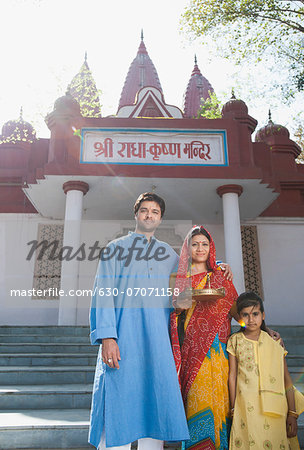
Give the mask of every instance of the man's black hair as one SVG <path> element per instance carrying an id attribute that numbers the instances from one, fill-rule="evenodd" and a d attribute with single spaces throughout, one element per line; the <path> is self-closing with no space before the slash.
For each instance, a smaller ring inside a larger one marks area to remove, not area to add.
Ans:
<path id="1" fill-rule="evenodd" d="M 161 212 L 161 217 L 163 217 L 165 210 L 165 202 L 161 197 L 154 193 L 148 192 L 144 193 L 142 193 L 137 199 L 134 205 L 134 214 L 136 215 L 139 209 L 142 202 L 147 201 L 152 201 L 158 204 L 160 208 Z"/>

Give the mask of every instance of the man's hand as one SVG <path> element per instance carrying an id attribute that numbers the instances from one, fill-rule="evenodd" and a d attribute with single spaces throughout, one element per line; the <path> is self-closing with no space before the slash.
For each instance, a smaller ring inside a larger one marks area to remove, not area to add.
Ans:
<path id="1" fill-rule="evenodd" d="M 110 368 L 114 368 L 119 369 L 119 361 L 121 360 L 119 348 L 117 343 L 115 339 L 111 338 L 105 338 L 107 339 L 102 339 L 102 358 L 104 363 L 107 364 Z"/>
<path id="2" fill-rule="evenodd" d="M 173 304 L 174 308 L 175 308 L 178 310 L 183 310 L 191 308 L 192 304 L 192 292 L 190 288 L 186 288 L 183 292 L 181 292 L 175 300 Z"/>
<path id="3" fill-rule="evenodd" d="M 232 281 L 233 279 L 233 274 L 230 265 L 226 263 L 220 263 L 219 266 L 222 269 L 224 277 L 229 281 Z"/>

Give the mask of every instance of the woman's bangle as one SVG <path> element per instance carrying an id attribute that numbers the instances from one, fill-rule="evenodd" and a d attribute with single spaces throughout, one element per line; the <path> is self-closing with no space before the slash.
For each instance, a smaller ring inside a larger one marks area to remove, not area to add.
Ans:
<path id="1" fill-rule="evenodd" d="M 288 393 L 289 391 L 293 391 L 293 386 L 290 386 L 289 388 L 285 390 L 285 393 Z"/>
<path id="2" fill-rule="evenodd" d="M 290 410 L 288 410 L 288 415 L 292 415 L 291 416 L 296 418 L 297 419 L 299 415 L 298 415 L 296 411 Z"/>

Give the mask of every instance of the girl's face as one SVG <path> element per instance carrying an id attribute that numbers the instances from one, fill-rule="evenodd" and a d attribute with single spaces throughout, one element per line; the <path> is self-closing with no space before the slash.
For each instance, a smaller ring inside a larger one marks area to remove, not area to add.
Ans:
<path id="1" fill-rule="evenodd" d="M 210 245 L 209 241 L 207 237 L 201 234 L 200 234 L 193 237 L 191 243 L 191 251 L 192 263 L 206 263 L 209 257 Z"/>
<path id="2" fill-rule="evenodd" d="M 244 308 L 240 311 L 240 319 L 244 321 L 246 329 L 253 331 L 260 329 L 262 322 L 265 318 L 265 312 L 262 313 L 260 309 L 260 305 L 255 305 L 257 306 L 251 306 Z"/>

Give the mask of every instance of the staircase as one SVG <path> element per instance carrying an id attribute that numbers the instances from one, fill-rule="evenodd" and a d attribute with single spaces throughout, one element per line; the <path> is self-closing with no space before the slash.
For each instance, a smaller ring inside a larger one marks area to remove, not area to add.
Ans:
<path id="1" fill-rule="evenodd" d="M 283 339 L 287 351 L 288 351 L 287 357 L 287 362 L 288 368 L 294 384 L 301 393 L 304 394 L 304 326 L 295 326 L 291 327 L 281 326 L 273 326 L 272 328 L 278 331 Z M 298 419 L 298 437 L 301 449 L 304 449 L 304 412 Z"/>
<path id="2" fill-rule="evenodd" d="M 82 450 L 93 447 L 87 444 L 90 406 L 97 351 L 97 347 L 89 345 L 89 327 L 40 327 L 13 326 L 9 327 L 0 327 L 0 450 L 41 449 L 67 449 Z M 284 340 L 288 352 L 287 361 L 291 375 L 298 389 L 304 393 L 304 327 L 292 327 L 272 326 L 272 328 L 279 331 Z M 298 419 L 300 445 L 304 450 L 304 414 Z M 172 449 L 178 447 L 169 445 Z"/>
<path id="3" fill-rule="evenodd" d="M 88 435 L 89 413 L 96 359 L 97 346 L 91 346 L 88 337 L 89 331 L 88 327 L 25 327 L 0 327 L 0 450 L 6 449 L 84 448 L 94 448 L 87 443 Z"/>

